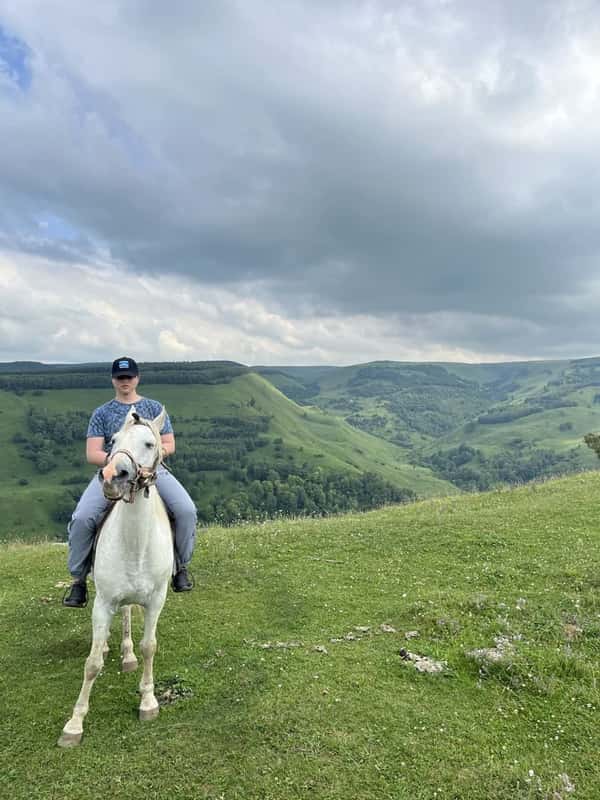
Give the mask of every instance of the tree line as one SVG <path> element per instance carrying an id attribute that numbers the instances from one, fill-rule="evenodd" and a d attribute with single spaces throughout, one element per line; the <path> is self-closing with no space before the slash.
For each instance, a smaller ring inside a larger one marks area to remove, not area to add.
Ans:
<path id="1" fill-rule="evenodd" d="M 281 473 L 274 465 L 265 465 L 264 474 L 268 477 L 252 478 L 253 470 L 249 468 L 245 481 L 238 481 L 235 489 L 228 494 L 220 493 L 210 499 L 203 497 L 201 488 L 195 497 L 200 519 L 206 522 L 215 521 L 226 524 L 247 520 L 261 520 L 278 516 L 324 516 L 335 513 L 370 510 L 392 503 L 404 503 L 416 500 L 418 496 L 410 488 L 398 488 L 374 473 L 353 474 L 342 472 L 332 472 L 306 465 Z"/>
<path id="2" fill-rule="evenodd" d="M 30 407 L 24 416 L 29 436 L 18 432 L 13 436 L 12 440 L 19 448 L 22 455 L 33 462 L 38 472 L 43 473 L 50 472 L 55 466 L 57 455 L 65 447 L 77 442 L 84 442 L 87 430 L 89 415 L 86 411 L 69 411 L 57 414 L 53 414 L 44 409 L 35 410 Z"/>
<path id="3" fill-rule="evenodd" d="M 28 391 L 37 392 L 56 389 L 107 388 L 110 372 L 110 365 L 79 365 L 72 367 L 54 367 L 45 372 L 37 371 L 0 374 L 0 390 L 10 391 L 21 396 Z M 140 364 L 140 369 L 146 384 L 176 384 L 180 385 L 199 384 L 210 385 L 228 383 L 234 378 L 249 371 L 248 367 L 232 362 L 189 362 L 191 363 Z"/>
<path id="4" fill-rule="evenodd" d="M 512 484 L 526 482 L 539 478 L 576 471 L 581 468 L 577 453 L 573 450 L 563 453 L 558 453 L 550 450 L 534 448 L 517 438 L 513 443 L 513 448 L 488 456 L 481 450 L 465 444 L 445 451 L 439 451 L 420 460 L 421 465 L 430 467 L 436 474 L 463 489 L 483 491 L 493 488 L 501 484 Z"/>

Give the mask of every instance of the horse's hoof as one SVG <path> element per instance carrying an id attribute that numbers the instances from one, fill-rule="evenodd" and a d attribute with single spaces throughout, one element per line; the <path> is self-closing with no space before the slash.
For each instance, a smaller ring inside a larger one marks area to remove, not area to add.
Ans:
<path id="1" fill-rule="evenodd" d="M 83 733 L 67 733 L 63 732 L 60 737 L 57 743 L 59 747 L 65 748 L 69 748 L 77 746 L 80 744 L 82 737 Z"/>
<path id="2" fill-rule="evenodd" d="M 159 714 L 159 706 L 157 705 L 156 707 L 148 709 L 139 709 L 139 717 L 140 721 L 150 721 L 156 718 Z"/>
<path id="3" fill-rule="evenodd" d="M 135 672 L 138 667 L 138 661 L 135 657 L 127 661 L 122 661 L 122 672 L 124 673 Z"/>

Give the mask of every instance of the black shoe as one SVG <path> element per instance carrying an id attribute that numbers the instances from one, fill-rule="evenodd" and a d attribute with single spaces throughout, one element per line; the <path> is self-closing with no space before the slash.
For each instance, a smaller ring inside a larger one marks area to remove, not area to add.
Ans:
<path id="1" fill-rule="evenodd" d="M 186 567 L 181 567 L 172 579 L 172 587 L 174 592 L 181 592 L 192 591 L 193 585 L 188 575 Z"/>
<path id="2" fill-rule="evenodd" d="M 63 605 L 69 607 L 78 608 L 82 608 L 86 606 L 88 601 L 87 585 L 85 581 L 76 580 L 71 585 L 69 593 L 63 599 Z"/>

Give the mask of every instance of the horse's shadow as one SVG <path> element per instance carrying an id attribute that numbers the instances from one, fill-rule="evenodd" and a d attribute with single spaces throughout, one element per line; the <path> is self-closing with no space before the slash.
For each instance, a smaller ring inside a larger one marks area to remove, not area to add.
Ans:
<path id="1" fill-rule="evenodd" d="M 45 642 L 44 646 L 36 648 L 38 654 L 58 659 L 79 660 L 88 655 L 90 647 L 90 642 L 89 631 L 85 634 L 77 635 L 75 634 L 67 638 L 62 638 Z"/>

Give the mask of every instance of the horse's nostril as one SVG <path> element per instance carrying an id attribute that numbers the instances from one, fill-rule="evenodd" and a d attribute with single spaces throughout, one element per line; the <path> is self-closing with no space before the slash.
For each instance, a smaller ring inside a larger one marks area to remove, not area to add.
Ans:
<path id="1" fill-rule="evenodd" d="M 118 474 L 118 476 L 122 478 L 127 476 L 128 474 L 127 470 L 125 469 L 121 469 Z"/>

